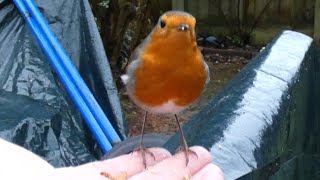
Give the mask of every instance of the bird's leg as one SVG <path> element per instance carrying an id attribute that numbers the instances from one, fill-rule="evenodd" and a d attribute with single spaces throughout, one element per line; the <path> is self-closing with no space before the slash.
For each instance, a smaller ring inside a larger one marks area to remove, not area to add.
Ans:
<path id="1" fill-rule="evenodd" d="M 146 163 L 146 159 L 145 155 L 146 153 L 153 157 L 154 161 L 155 159 L 155 158 L 154 154 L 145 147 L 144 148 L 143 142 L 144 130 L 145 124 L 147 117 L 147 111 L 145 111 L 144 118 L 143 117 L 143 122 L 141 132 L 141 136 L 140 143 L 139 147 L 134 150 L 135 151 L 133 152 L 138 151 L 141 153 L 144 167 L 146 168 L 147 167 Z"/>
<path id="2" fill-rule="evenodd" d="M 178 150 L 179 151 L 184 151 L 186 159 L 186 166 L 188 165 L 189 161 L 189 153 L 193 154 L 194 155 L 198 158 L 197 154 L 194 151 L 190 150 L 185 139 L 182 129 L 180 125 L 179 119 L 178 118 L 176 114 L 175 113 L 175 118 L 178 125 L 181 137 L 182 143 L 182 144 Z"/>

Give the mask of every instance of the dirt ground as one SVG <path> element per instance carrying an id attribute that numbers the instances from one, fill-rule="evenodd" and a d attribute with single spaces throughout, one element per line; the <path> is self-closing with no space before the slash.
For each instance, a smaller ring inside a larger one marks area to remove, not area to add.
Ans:
<path id="1" fill-rule="evenodd" d="M 203 51 L 204 58 L 208 65 L 210 70 L 211 81 L 207 86 L 199 100 L 184 111 L 179 114 L 178 116 L 182 124 L 188 121 L 192 115 L 196 113 L 226 84 L 249 62 L 251 58 L 258 50 L 257 48 L 252 48 L 254 49 L 246 50 L 244 54 L 242 49 L 232 49 L 231 51 L 235 51 L 237 52 L 228 53 L 228 51 L 217 49 L 208 49 Z M 119 90 L 120 94 L 120 99 L 125 116 L 128 123 L 129 132 L 129 136 L 134 136 L 140 134 L 142 122 L 143 114 L 143 110 L 142 110 L 134 104 L 124 92 L 123 88 Z M 145 128 L 145 133 L 159 133 L 170 134 L 176 132 L 177 128 L 178 128 L 173 116 L 164 114 L 151 114 L 149 113 Z M 247 50 L 248 52 L 253 54 L 248 56 Z"/>

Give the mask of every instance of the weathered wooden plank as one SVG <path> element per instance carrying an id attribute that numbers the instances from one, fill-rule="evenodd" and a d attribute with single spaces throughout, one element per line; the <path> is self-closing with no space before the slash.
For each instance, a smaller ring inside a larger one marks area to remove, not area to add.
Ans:
<path id="1" fill-rule="evenodd" d="M 182 10 L 182 11 L 186 9 L 184 9 L 185 5 L 185 0 L 172 0 L 172 9 L 175 10 Z"/>
<path id="2" fill-rule="evenodd" d="M 203 19 L 208 18 L 209 14 L 209 0 L 199 0 L 198 3 L 198 18 Z"/>
<path id="3" fill-rule="evenodd" d="M 188 8 L 187 9 L 189 13 L 190 13 L 197 18 L 199 18 L 198 12 L 201 11 L 203 10 L 198 8 L 204 8 L 202 7 L 201 7 L 198 5 L 199 1 L 191 0 L 186 0 Z"/>

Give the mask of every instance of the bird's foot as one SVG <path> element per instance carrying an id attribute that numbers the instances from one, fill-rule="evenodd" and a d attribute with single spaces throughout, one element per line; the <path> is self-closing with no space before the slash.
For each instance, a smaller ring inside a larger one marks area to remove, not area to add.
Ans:
<path id="1" fill-rule="evenodd" d="M 186 161 L 186 166 L 188 166 L 189 160 L 189 156 L 190 154 L 196 156 L 197 159 L 198 157 L 198 155 L 192 150 L 187 147 L 189 146 L 180 146 L 176 151 L 176 153 L 179 152 L 183 151 L 185 155 Z"/>
<path id="2" fill-rule="evenodd" d="M 135 152 L 140 152 L 142 157 L 144 167 L 147 168 L 146 159 L 146 154 L 150 155 L 155 161 L 155 156 L 152 152 L 142 145 L 140 145 L 140 146 L 134 149 L 132 153 Z"/>

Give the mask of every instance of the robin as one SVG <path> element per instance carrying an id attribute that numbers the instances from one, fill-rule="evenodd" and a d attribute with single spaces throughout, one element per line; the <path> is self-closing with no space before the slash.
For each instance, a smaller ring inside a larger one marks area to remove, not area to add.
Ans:
<path id="1" fill-rule="evenodd" d="M 137 150 L 141 152 L 145 168 L 146 164 L 145 154 L 147 153 L 154 157 L 143 145 L 143 140 L 144 128 L 148 112 L 155 113 L 169 113 L 173 114 L 178 125 L 182 141 L 180 149 L 185 152 L 186 162 L 188 166 L 189 158 L 189 153 L 197 155 L 189 149 L 179 122 L 177 114 L 185 109 L 199 98 L 205 86 L 209 81 L 209 70 L 197 45 L 196 41 L 195 28 L 196 20 L 190 13 L 179 11 L 168 11 L 160 17 L 157 24 L 148 36 L 131 54 L 129 63 L 126 74 L 121 77 L 126 87 L 127 93 L 134 103 L 145 111 L 142 125 L 140 146 Z"/>

